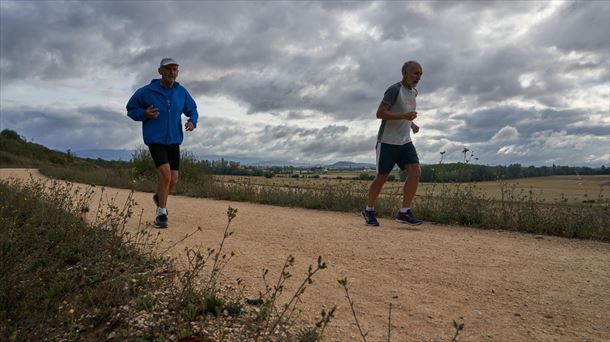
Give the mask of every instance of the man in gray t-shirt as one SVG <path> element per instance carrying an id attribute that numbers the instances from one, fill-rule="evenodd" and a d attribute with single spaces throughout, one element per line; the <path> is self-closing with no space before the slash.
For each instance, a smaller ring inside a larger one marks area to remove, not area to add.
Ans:
<path id="1" fill-rule="evenodd" d="M 387 89 L 377 111 L 377 118 L 382 120 L 378 134 L 376 149 L 377 174 L 369 189 L 367 207 L 361 212 L 368 226 L 379 226 L 374 208 L 374 204 L 393 167 L 397 165 L 408 174 L 404 187 L 403 204 L 396 217 L 397 222 L 415 225 L 421 224 L 422 220 L 416 219 L 411 209 L 412 202 L 418 187 L 421 171 L 417 154 L 410 137 L 410 130 L 417 134 L 419 127 L 412 121 L 417 117 L 416 106 L 417 91 L 415 87 L 421 78 L 423 71 L 421 65 L 415 61 L 405 62 L 402 68 L 402 81 L 391 86 Z"/>

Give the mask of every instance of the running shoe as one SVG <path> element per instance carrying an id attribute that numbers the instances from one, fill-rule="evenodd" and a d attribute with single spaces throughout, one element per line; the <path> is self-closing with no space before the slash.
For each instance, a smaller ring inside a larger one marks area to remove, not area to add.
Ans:
<path id="1" fill-rule="evenodd" d="M 410 208 L 405 212 L 399 212 L 396 217 L 396 221 L 401 223 L 413 225 L 419 225 L 423 223 L 423 221 L 416 218 L 413 214 Z"/>
<path id="2" fill-rule="evenodd" d="M 160 214 L 159 216 L 158 214 L 155 220 L 155 227 L 158 228 L 168 228 L 168 219 L 167 215 L 163 214 Z"/>
<path id="3" fill-rule="evenodd" d="M 363 209 L 361 213 L 365 221 L 365 224 L 369 226 L 379 226 L 379 223 L 376 218 L 376 214 L 375 210 L 369 210 Z"/>

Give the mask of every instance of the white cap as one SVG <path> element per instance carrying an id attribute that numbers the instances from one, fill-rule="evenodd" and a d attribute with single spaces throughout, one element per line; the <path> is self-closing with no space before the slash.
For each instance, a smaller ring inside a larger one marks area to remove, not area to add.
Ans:
<path id="1" fill-rule="evenodd" d="M 172 58 L 163 58 L 160 63 L 160 67 L 166 66 L 169 65 L 180 65 Z"/>

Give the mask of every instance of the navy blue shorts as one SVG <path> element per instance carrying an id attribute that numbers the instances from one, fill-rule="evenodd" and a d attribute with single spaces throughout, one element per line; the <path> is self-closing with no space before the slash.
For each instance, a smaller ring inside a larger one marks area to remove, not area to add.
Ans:
<path id="1" fill-rule="evenodd" d="M 171 170 L 177 171 L 179 170 L 180 156 L 180 145 L 171 145 L 153 144 L 149 144 L 148 147 L 155 164 L 157 168 L 164 164 L 169 163 Z"/>
<path id="2" fill-rule="evenodd" d="M 412 142 L 402 145 L 395 145 L 383 143 L 378 143 L 376 147 L 377 163 L 377 173 L 384 175 L 386 175 L 390 173 L 394 167 L 394 165 L 398 165 L 401 170 L 404 170 L 407 164 L 419 164 L 419 159 L 415 148 Z"/>

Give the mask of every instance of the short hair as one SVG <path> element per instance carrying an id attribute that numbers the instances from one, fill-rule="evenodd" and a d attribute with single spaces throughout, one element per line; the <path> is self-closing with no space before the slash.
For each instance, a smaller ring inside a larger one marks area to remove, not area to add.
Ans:
<path id="1" fill-rule="evenodd" d="M 404 75 L 406 71 L 410 68 L 415 65 L 419 65 L 419 63 L 415 61 L 411 60 L 404 63 L 401 70 L 402 74 Z"/>

